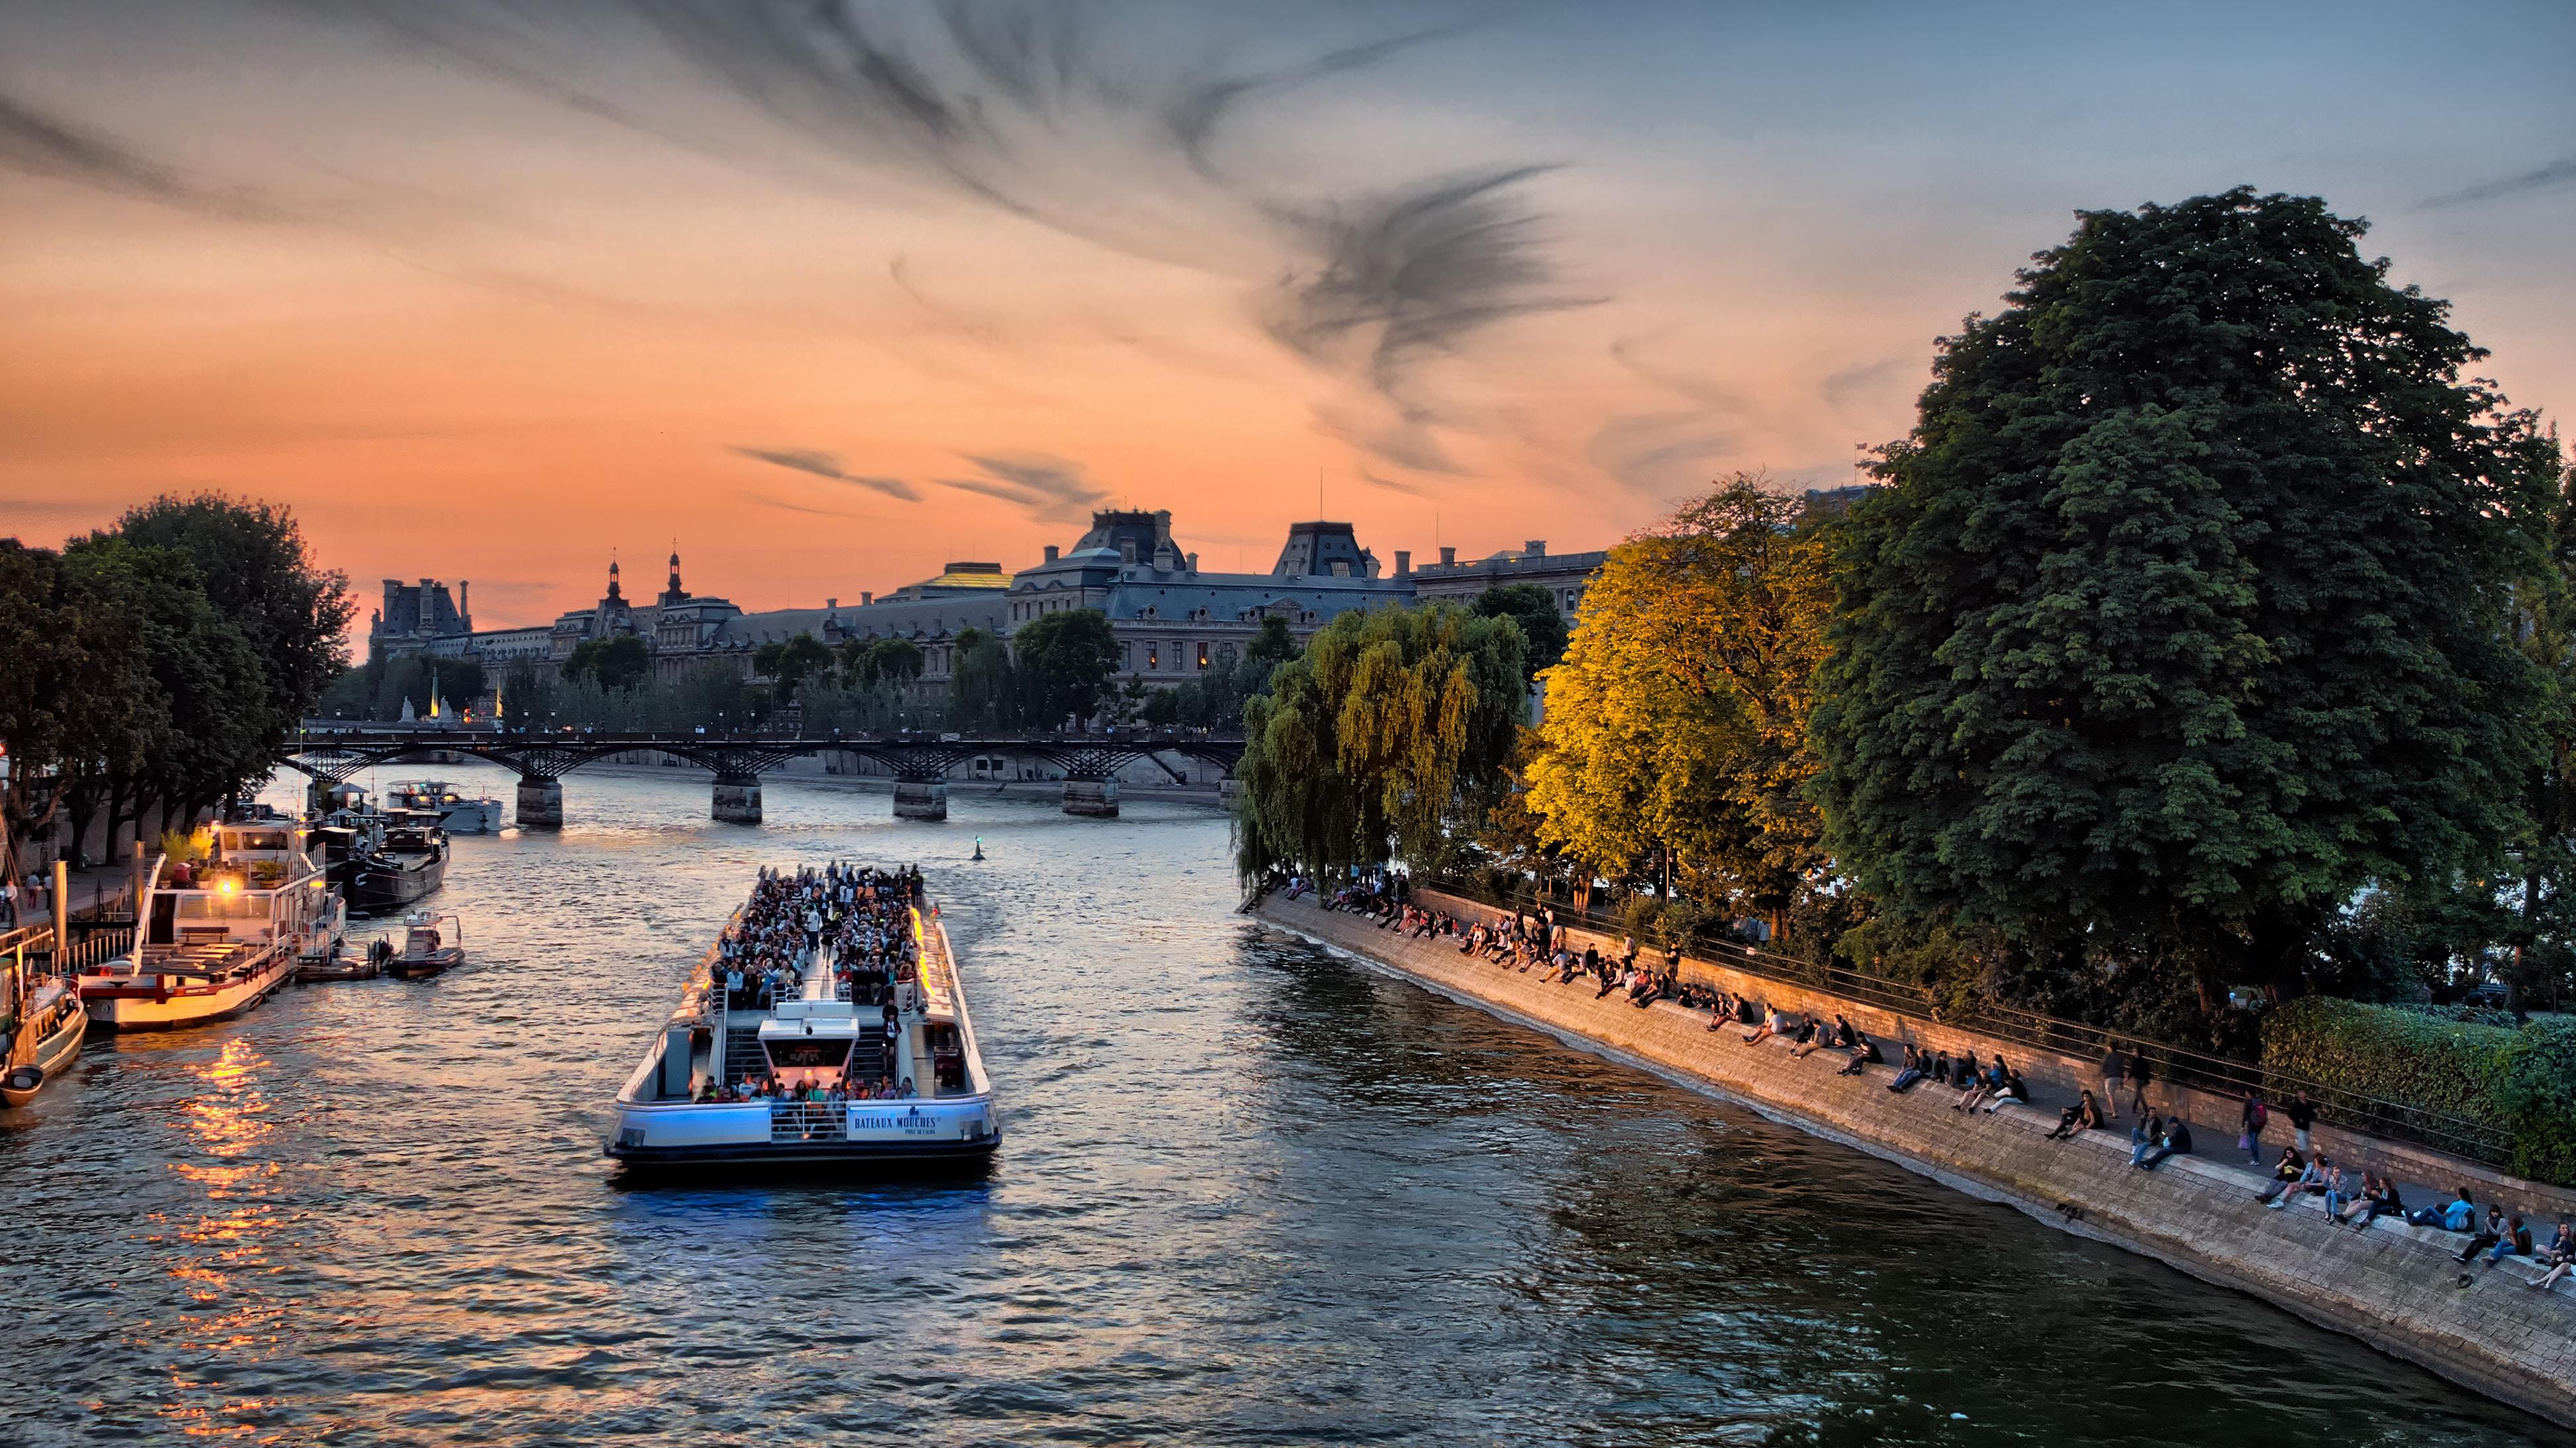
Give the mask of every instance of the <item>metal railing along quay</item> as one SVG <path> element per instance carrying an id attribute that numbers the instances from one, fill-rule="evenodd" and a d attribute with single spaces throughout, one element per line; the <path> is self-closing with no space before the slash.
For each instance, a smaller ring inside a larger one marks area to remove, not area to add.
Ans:
<path id="1" fill-rule="evenodd" d="M 2084 1061 L 2097 1060 L 2114 1046 L 2143 1055 L 2159 1081 L 2240 1099 L 2259 1089 L 2274 1108 L 2304 1090 L 2324 1118 L 2340 1129 L 2402 1141 L 2510 1170 L 2513 1160 L 2511 1133 L 2492 1123 L 2368 1094 L 2309 1078 L 2101 1027 L 1991 1002 L 1949 1008 L 1923 987 L 1841 967 L 1722 942 L 1684 955 L 1760 978 L 1816 990 L 1896 1015 L 1998 1038 L 2027 1048 Z M 1495 910 L 1531 910 L 1454 880 L 1426 880 L 1420 886 Z M 1559 921 L 1616 937 L 1626 928 L 1619 920 L 1588 909 L 1552 902 Z"/>

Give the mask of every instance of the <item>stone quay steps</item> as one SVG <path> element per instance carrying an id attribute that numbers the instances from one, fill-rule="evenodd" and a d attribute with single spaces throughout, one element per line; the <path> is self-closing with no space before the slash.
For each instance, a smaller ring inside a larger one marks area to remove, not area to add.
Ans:
<path id="1" fill-rule="evenodd" d="M 1557 985 L 1457 951 L 1455 938 L 1418 942 L 1354 916 L 1272 896 L 1251 910 L 1253 917 L 1570 1044 L 1739 1101 L 1771 1118 L 1884 1158 L 1977 1197 L 2015 1207 L 2043 1223 L 2149 1255 L 2207 1281 L 2244 1291 L 2561 1424 L 2576 1427 L 2576 1283 L 2542 1294 L 2523 1285 L 2537 1272 L 2527 1261 L 2474 1267 L 2466 1290 L 2453 1257 L 2467 1238 L 2385 1219 L 2364 1232 L 2333 1225 L 2313 1206 L 2268 1211 L 2254 1199 L 2265 1177 L 2237 1163 L 2232 1130 L 2200 1156 L 2171 1158 L 2153 1172 L 2131 1168 L 2125 1133 L 2106 1131 L 2050 1142 L 2064 1095 L 1990 1114 L 1950 1111 L 1956 1094 L 1927 1083 L 1902 1096 L 1887 1091 L 1894 1067 L 1874 1066 L 1857 1078 L 1835 1075 L 1848 1058 L 1825 1050 L 1794 1060 L 1782 1041 L 1746 1047 L 1741 1026 L 1708 1031 L 1709 1014 L 1662 1001 L 1640 1010 L 1618 993 L 1595 999 L 1596 985 Z M 1864 1023 L 1892 1059 L 1917 1036 Z"/>

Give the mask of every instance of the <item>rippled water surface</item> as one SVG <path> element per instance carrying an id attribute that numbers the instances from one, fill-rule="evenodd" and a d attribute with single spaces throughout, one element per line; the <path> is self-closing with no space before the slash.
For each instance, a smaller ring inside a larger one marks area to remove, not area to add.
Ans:
<path id="1" fill-rule="evenodd" d="M 0 1246 L 11 1332 L 0 1352 L 0 1442 L 34 1444 L 209 1436 L 285 1442 L 672 1443 L 1888 1443 L 2495 1444 L 2561 1440 L 2545 1427 L 2285 1315 L 1433 997 L 1235 917 L 1224 820 L 1205 808 L 1132 802 L 1124 821 L 1071 820 L 1045 801 L 954 794 L 946 825 L 895 823 L 881 786 L 772 779 L 764 828 L 710 824 L 704 776 L 652 771 L 572 776 L 563 835 L 461 839 L 440 907 L 462 912 L 472 964 L 447 978 L 292 988 L 238 1023 L 92 1044 L 69 1082 L 0 1122 Z M 757 864 L 920 861 L 951 922 L 1008 1135 L 989 1176 L 944 1182 L 627 1188 L 598 1153 L 601 1113 Z"/>

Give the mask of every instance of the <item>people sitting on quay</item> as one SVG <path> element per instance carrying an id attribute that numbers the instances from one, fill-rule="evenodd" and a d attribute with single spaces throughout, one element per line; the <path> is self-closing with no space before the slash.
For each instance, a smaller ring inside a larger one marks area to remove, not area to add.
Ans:
<path id="1" fill-rule="evenodd" d="M 1835 1073 L 1839 1076 L 1862 1076 L 1870 1064 L 1884 1062 L 1884 1058 L 1874 1040 L 1837 1018 L 1849 1058 L 1847 1064 Z"/>
<path id="2" fill-rule="evenodd" d="M 2362 1195 L 2348 1206 L 2343 1214 L 2343 1224 L 2366 1230 L 2381 1214 L 2403 1217 L 2403 1203 L 2395 1181 L 2365 1171 Z"/>
<path id="3" fill-rule="evenodd" d="M 2315 1167 L 2299 1155 L 2294 1146 L 2285 1146 L 2272 1171 L 2272 1179 L 2257 1193 L 2255 1201 L 2268 1207 L 2283 1204 L 2286 1194 L 2314 1180 Z"/>
<path id="4" fill-rule="evenodd" d="M 2551 1242 L 2539 1258 L 2547 1269 L 2542 1276 L 2526 1284 L 2534 1290 L 2547 1291 L 2561 1278 L 2576 1268 L 2576 1222 L 2562 1216 Z"/>
<path id="5" fill-rule="evenodd" d="M 2088 1088 L 2080 1092 L 2078 1103 L 2064 1109 L 2057 1127 L 2047 1134 L 2047 1139 L 2058 1140 L 2069 1139 L 2082 1132 L 2103 1127 L 2106 1123 L 2095 1093 Z"/>
<path id="6" fill-rule="evenodd" d="M 2173 1156 L 2190 1154 L 2194 1148 L 2188 1122 L 2178 1115 L 2161 1120 L 2152 1142 L 2142 1151 L 2133 1151 L 2133 1165 L 2139 1169 L 2152 1171 Z"/>
<path id="7" fill-rule="evenodd" d="M 1903 1049 L 1902 1064 L 1897 1075 L 1886 1089 L 1893 1094 L 1903 1094 L 1928 1076 L 1930 1058 L 1913 1044 L 1907 1043 Z"/>

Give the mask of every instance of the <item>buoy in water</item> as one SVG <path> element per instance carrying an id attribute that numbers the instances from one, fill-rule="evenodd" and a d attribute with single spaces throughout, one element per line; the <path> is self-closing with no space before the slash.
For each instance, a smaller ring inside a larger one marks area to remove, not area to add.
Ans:
<path id="1" fill-rule="evenodd" d="M 971 858 L 971 862 L 980 862 L 985 860 L 980 835 L 974 841 L 974 852 Z"/>

